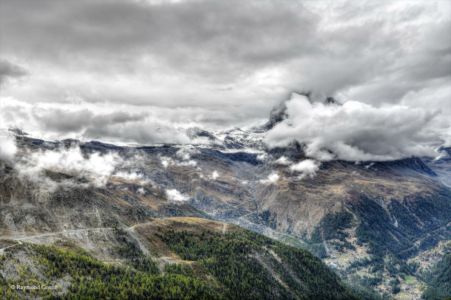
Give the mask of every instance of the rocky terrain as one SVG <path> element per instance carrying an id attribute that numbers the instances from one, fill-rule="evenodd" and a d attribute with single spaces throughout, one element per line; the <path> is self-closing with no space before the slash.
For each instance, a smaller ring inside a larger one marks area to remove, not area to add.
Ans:
<path id="1" fill-rule="evenodd" d="M 0 232 L 2 261 L 1 274 L 8 284 L 16 276 L 9 261 L 13 259 L 28 266 L 30 272 L 36 275 L 35 265 L 27 262 L 37 254 L 33 244 L 53 245 L 70 244 L 70 249 L 82 249 L 103 263 L 118 265 L 129 265 L 138 270 L 140 266 L 127 256 L 124 247 L 132 247 L 132 257 L 149 257 L 162 273 L 168 265 L 190 266 L 201 258 L 180 248 L 176 242 L 167 240 L 167 228 L 176 228 L 191 238 L 191 228 L 210 228 L 219 236 L 238 230 L 233 224 L 280 241 L 295 248 L 308 250 L 321 259 L 356 291 L 367 291 L 361 298 L 371 298 L 372 289 L 383 298 L 419 299 L 431 283 L 428 275 L 450 250 L 451 230 L 451 191 L 449 187 L 450 159 L 445 156 L 437 160 L 414 158 L 385 162 L 354 162 L 334 160 L 317 164 L 306 157 L 302 145 L 294 143 L 288 147 L 267 149 L 261 140 L 262 134 L 281 113 L 273 115 L 266 126 L 248 131 L 238 129 L 217 133 L 192 130 L 193 139 L 201 142 L 190 145 L 158 145 L 143 147 L 129 147 L 93 142 L 82 142 L 71 140 L 48 142 L 17 134 L 18 153 L 16 166 L 2 161 L 0 169 Z M 298 282 L 303 271 L 289 270 L 271 249 L 259 243 L 260 250 L 249 254 L 253 262 L 268 273 L 278 297 L 291 298 L 314 297 Z M 109 164 L 111 168 L 99 175 L 94 167 L 89 173 L 65 164 L 72 155 L 79 153 L 81 158 L 89 162 L 100 159 L 102 168 Z M 233 298 L 231 287 L 215 283 L 209 286 L 213 292 L 223 288 L 221 294 Z M 301 172 L 292 166 L 307 161 L 312 164 L 310 173 Z M 328 274 L 333 282 L 341 298 L 349 291 Z M 208 272 L 222 283 L 212 265 Z M 69 289 L 71 280 L 63 280 L 62 285 Z M 48 163 L 55 154 L 61 161 Z M 21 249 L 20 256 L 12 249 Z M 328 280 L 321 285 L 333 284 Z M 177 239 L 186 239 L 178 234 Z M 434 299 L 429 291 L 429 299 Z"/>

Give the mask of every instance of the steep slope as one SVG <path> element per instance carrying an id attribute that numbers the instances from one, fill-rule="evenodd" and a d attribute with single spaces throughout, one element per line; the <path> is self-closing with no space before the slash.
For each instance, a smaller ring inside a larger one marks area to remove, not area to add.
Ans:
<path id="1" fill-rule="evenodd" d="M 56 246 L 39 246 L 31 244 L 10 244 L 1 257 L 0 271 L 2 283 L 0 294 L 11 299 L 15 298 L 51 296 L 103 298 L 166 299 L 182 298 L 187 299 L 256 299 L 353 299 L 354 297 L 341 283 L 338 277 L 327 268 L 321 261 L 305 251 L 291 247 L 234 226 L 203 219 L 177 217 L 179 218 L 159 219 L 133 227 L 133 239 L 127 230 L 116 229 L 114 234 L 119 242 L 119 252 L 125 260 L 119 264 L 107 264 L 93 257 L 85 251 L 73 246 L 77 238 L 62 238 L 55 241 Z"/>
<path id="2" fill-rule="evenodd" d="M 451 148 L 443 148 L 441 152 L 445 155 L 439 159 L 431 159 L 425 158 L 425 160 L 429 167 L 434 170 L 434 171 L 446 186 L 451 187 Z"/>
<path id="3" fill-rule="evenodd" d="M 214 218 L 225 220 L 312 250 L 352 281 L 378 288 L 380 292 L 392 293 L 390 281 L 405 277 L 401 274 L 414 275 L 415 271 L 406 265 L 406 260 L 436 246 L 439 241 L 451 239 L 451 192 L 423 165 L 417 161 L 384 164 L 380 163 L 360 165 L 344 162 L 331 162 L 322 166 L 314 178 L 305 177 L 301 179 L 286 166 L 274 165 L 269 158 L 265 163 L 256 164 L 234 161 L 228 164 L 210 163 L 209 167 L 214 169 L 223 176 L 204 184 L 198 184 L 193 192 L 193 206 L 206 212 Z M 276 182 L 269 182 L 266 178 L 275 173 L 278 177 Z"/>
<path id="4" fill-rule="evenodd" d="M 429 285 L 423 294 L 423 298 L 427 300 L 451 299 L 451 253 L 449 253 L 444 256 L 442 260 L 437 263 L 432 270 L 427 279 Z"/>

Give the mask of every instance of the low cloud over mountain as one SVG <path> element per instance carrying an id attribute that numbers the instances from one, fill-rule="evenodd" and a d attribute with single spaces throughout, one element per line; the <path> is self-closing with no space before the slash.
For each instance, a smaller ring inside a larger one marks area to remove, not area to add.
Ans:
<path id="1" fill-rule="evenodd" d="M 433 120 L 437 117 L 439 111 L 413 108 L 397 104 L 378 107 L 355 101 L 348 101 L 342 105 L 311 102 L 305 95 L 293 94 L 290 100 L 286 102 L 286 111 L 287 117 L 270 130 L 264 140 L 270 146 L 286 146 L 295 140 L 306 146 L 306 155 L 321 160 L 340 159 L 354 161 L 377 160 L 375 161 L 392 160 L 413 156 L 437 156 L 436 147 L 443 144 L 442 132 L 435 129 Z"/>
<path id="2" fill-rule="evenodd" d="M 2 160 L 10 162 L 12 161 L 17 150 L 14 136 L 12 136 L 9 132 L 1 131 L 0 132 L 0 160 Z"/>

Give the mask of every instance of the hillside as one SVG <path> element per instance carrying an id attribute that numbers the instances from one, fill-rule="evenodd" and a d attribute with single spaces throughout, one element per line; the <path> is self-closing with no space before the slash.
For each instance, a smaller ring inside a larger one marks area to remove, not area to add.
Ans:
<path id="1" fill-rule="evenodd" d="M 428 300 L 451 299 L 451 253 L 447 253 L 432 269 L 431 272 L 426 276 L 428 283 L 428 287 L 423 294 L 423 299 Z"/>
<path id="2" fill-rule="evenodd" d="M 115 228 L 114 233 L 120 244 L 116 249 L 121 259 L 114 262 L 101 261 L 64 238 L 59 240 L 52 246 L 10 242 L 1 257 L 0 271 L 2 283 L 0 294 L 9 299 L 35 297 L 57 297 L 80 298 L 151 299 L 257 299 L 356 299 L 335 274 L 330 271 L 321 261 L 305 251 L 291 247 L 232 225 L 196 218 L 168 218 L 160 219 L 135 226 L 136 233 L 146 254 L 142 252 L 137 243 L 132 241 L 126 230 Z M 48 288 L 24 290 L 11 290 L 10 285 L 46 287 Z"/>
<path id="3" fill-rule="evenodd" d="M 437 163 L 446 170 L 446 163 L 413 158 L 395 161 L 358 163 L 336 160 L 322 163 L 312 175 L 303 175 L 290 169 L 292 165 L 307 160 L 301 145 L 297 144 L 285 148 L 267 149 L 259 142 L 259 133 L 236 130 L 219 134 L 210 134 L 215 142 L 209 145 L 161 145 L 142 147 L 129 147 L 93 142 L 84 143 L 74 140 L 50 142 L 17 135 L 19 149 L 16 167 L 2 164 L 0 176 L 0 238 L 51 245 L 61 239 L 68 240 L 103 261 L 123 261 L 122 255 L 116 251 L 122 244 L 115 230 L 121 227 L 145 254 L 143 240 L 136 235 L 140 224 L 174 216 L 205 218 L 233 224 L 281 241 L 286 244 L 308 250 L 321 259 L 347 282 L 367 291 L 375 290 L 386 297 L 401 297 L 419 298 L 428 284 L 422 275 L 443 257 L 451 236 L 451 191 L 443 182 L 443 172 L 436 168 Z M 67 152 L 72 155 L 79 152 L 79 165 L 91 163 L 91 158 L 114 157 L 114 163 L 107 175 L 98 174 L 88 165 L 92 173 L 65 165 Z M 38 159 L 60 157 L 56 163 L 39 167 L 30 166 L 30 157 Z"/>

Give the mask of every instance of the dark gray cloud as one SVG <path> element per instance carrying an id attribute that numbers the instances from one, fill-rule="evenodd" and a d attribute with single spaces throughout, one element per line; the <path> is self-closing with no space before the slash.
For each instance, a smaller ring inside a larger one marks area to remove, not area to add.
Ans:
<path id="1" fill-rule="evenodd" d="M 310 2 L 287 1 L 283 2 L 267 1 L 186 1 L 154 4 L 144 1 L 11 1 L 3 0 L 1 13 L 2 53 L 28 58 L 32 56 L 58 67 L 63 67 L 78 72 L 98 73 L 113 76 L 146 73 L 151 77 L 160 72 L 189 78 L 194 81 L 231 84 L 260 73 L 282 73 L 277 84 L 286 89 L 301 88 L 331 94 L 380 78 L 395 77 L 412 81 L 401 91 L 386 96 L 383 100 L 394 101 L 409 88 L 417 88 L 417 82 L 449 76 L 451 42 L 446 37 L 451 25 L 449 20 L 439 21 L 438 17 L 443 1 L 426 5 L 420 2 L 399 2 L 395 5 L 385 1 L 377 5 L 370 1 L 359 5 L 338 1 L 332 13 L 326 8 L 316 7 Z M 146 101 L 136 95 L 140 102 Z M 146 66 L 142 71 L 140 64 Z"/>
<path id="2" fill-rule="evenodd" d="M 0 59 L 0 87 L 10 78 L 16 78 L 24 76 L 27 74 L 27 71 L 23 68 L 6 60 L 2 59 Z"/>
<path id="3" fill-rule="evenodd" d="M 161 144 L 166 143 L 185 144 L 191 142 L 184 128 L 178 128 L 172 124 L 166 124 L 158 121 L 146 120 L 148 121 L 138 123 L 112 124 L 100 127 L 91 127 L 86 131 L 85 136 L 96 139 L 111 140 L 115 141 L 119 140 L 123 142 L 131 143 L 150 144 Z"/>
<path id="4" fill-rule="evenodd" d="M 38 2 L 30 1 L 3 1 L 1 17 L 2 21 L 2 35 L 5 42 L 4 51 L 29 55 L 31 50 L 35 55 L 54 61 L 60 59 L 61 63 L 73 60 L 95 65 L 99 55 L 116 61 L 110 61 L 112 67 L 119 66 L 124 69 L 134 67 L 127 66 L 130 62 L 135 63 L 143 56 L 155 57 L 166 62 L 169 66 L 186 71 L 191 75 L 207 76 L 211 80 L 230 79 L 243 73 L 250 72 L 257 66 L 286 60 L 296 57 L 300 54 L 319 50 L 314 41 L 315 26 L 318 18 L 298 3 L 285 2 L 280 4 L 272 1 L 255 2 L 229 1 L 183 1 L 179 3 L 148 4 L 144 1 L 61 1 L 46 0 Z M 94 56 L 94 62 L 90 61 L 90 56 Z"/>
<path id="5" fill-rule="evenodd" d="M 129 122 L 136 122 L 141 121 L 146 118 L 146 114 L 141 113 L 133 114 L 126 112 L 117 111 L 109 113 L 96 113 L 88 109 L 74 110 L 67 110 L 47 108 L 33 108 L 32 115 L 36 121 L 42 125 L 44 130 L 67 133 L 68 132 L 80 132 L 87 128 L 98 128 L 115 124 L 121 124 Z"/>

